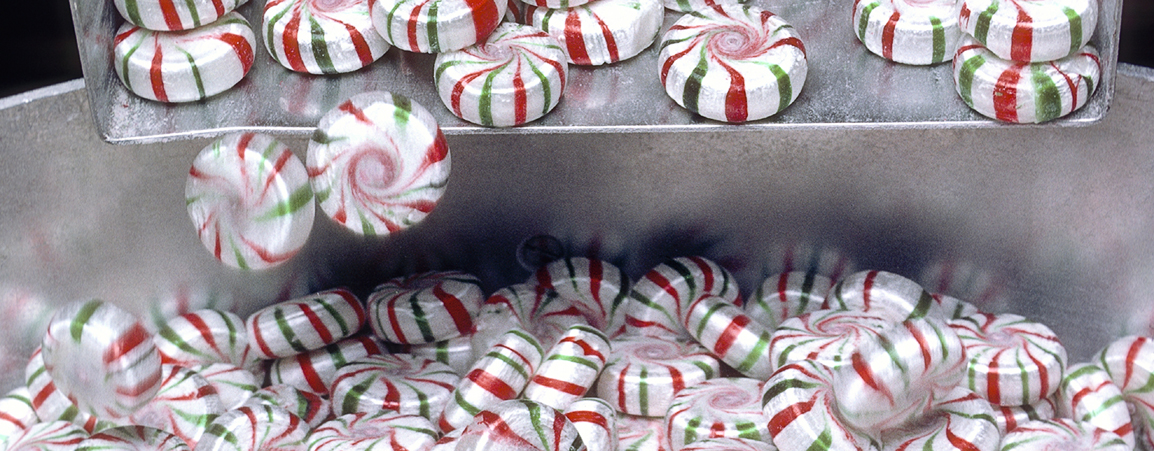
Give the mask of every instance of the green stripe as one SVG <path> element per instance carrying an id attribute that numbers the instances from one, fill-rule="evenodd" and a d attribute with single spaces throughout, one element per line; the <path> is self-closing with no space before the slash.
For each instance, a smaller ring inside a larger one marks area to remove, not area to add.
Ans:
<path id="1" fill-rule="evenodd" d="M 183 352 L 203 358 L 207 358 L 211 356 L 201 351 L 187 342 L 166 323 L 157 333 L 158 335 L 174 345 Z"/>
<path id="2" fill-rule="evenodd" d="M 531 335 L 525 331 L 520 329 L 514 329 L 507 332 L 507 334 L 512 334 L 521 338 L 524 342 L 533 346 L 536 350 L 539 356 L 543 353 L 543 350 L 536 338 Z"/>
<path id="3" fill-rule="evenodd" d="M 974 31 L 973 37 L 984 45 L 986 44 L 990 25 L 992 18 L 998 10 L 999 6 L 999 1 L 991 1 L 990 7 L 980 13 Z"/>
<path id="4" fill-rule="evenodd" d="M 198 92 L 199 98 L 203 98 L 207 97 L 202 77 L 193 55 L 182 48 L 178 48 L 185 55 L 192 73 Z"/>
<path id="5" fill-rule="evenodd" d="M 1068 7 L 1063 7 L 1063 12 L 1068 19 L 1070 31 L 1070 47 L 1069 54 L 1075 54 L 1082 46 L 1083 33 L 1082 28 L 1082 20 L 1076 11 Z"/>
<path id="6" fill-rule="evenodd" d="M 648 393 L 648 367 L 642 366 L 640 370 L 638 385 L 639 406 L 641 414 L 647 416 L 651 413 L 649 412 Z M 628 395 L 627 393 L 623 393 L 622 396 Z"/>
<path id="7" fill-rule="evenodd" d="M 965 60 L 959 72 L 958 81 L 959 89 L 959 93 L 965 103 L 972 107 L 974 103 L 972 97 L 973 78 L 976 72 L 985 62 L 985 58 L 979 54 Z"/>
<path id="8" fill-rule="evenodd" d="M 274 26 L 283 19 L 283 18 L 288 12 L 290 8 L 287 7 L 270 18 L 266 23 L 266 30 L 265 45 L 274 60 L 281 64 L 281 62 L 277 52 L 274 48 Z M 287 6 L 292 4 L 286 2 L 285 5 Z"/>
<path id="9" fill-rule="evenodd" d="M 230 247 L 232 250 L 235 258 L 237 262 L 238 268 L 245 270 L 251 269 L 246 260 L 240 248 L 236 244 L 235 240 L 230 237 L 229 242 Z"/>
<path id="10" fill-rule="evenodd" d="M 909 316 L 905 319 L 918 319 L 925 318 L 928 313 L 928 311 L 936 302 L 928 292 L 922 289 L 918 300 Z"/>
<path id="11" fill-rule="evenodd" d="M 933 32 L 933 54 L 931 62 L 936 63 L 945 61 L 946 49 L 946 39 L 945 32 L 940 19 L 936 17 L 929 17 Z"/>
<path id="12" fill-rule="evenodd" d="M 408 2 L 396 2 L 393 8 L 387 14 L 385 24 L 391 24 L 395 23 L 394 18 L 399 8 L 402 6 L 411 4 Z M 388 25 L 384 37 L 391 44 L 396 45 L 397 40 L 393 36 L 393 26 Z"/>
<path id="13" fill-rule="evenodd" d="M 435 337 L 430 325 L 426 314 L 420 304 L 420 300 L 421 292 L 416 292 L 409 296 L 409 300 L 410 308 L 413 313 L 413 317 L 415 322 L 418 327 L 423 339 L 426 343 L 435 341 Z"/>
<path id="14" fill-rule="evenodd" d="M 773 73 L 777 80 L 779 99 L 779 104 L 777 111 L 781 111 L 788 107 L 792 101 L 792 88 L 790 79 L 787 73 L 779 66 L 775 64 L 771 64 L 768 69 Z M 805 289 L 804 296 L 806 300 L 802 303 L 803 307 L 808 301 L 809 293 L 809 289 Z M 807 273 L 807 282 L 812 289 L 812 281 Z"/>
<path id="15" fill-rule="evenodd" d="M 441 51 L 439 40 L 438 29 L 437 31 L 438 17 L 439 1 L 431 1 L 428 13 L 428 22 L 426 26 L 426 32 L 428 36 L 429 52 L 432 53 L 440 53 Z M 407 2 L 399 2 L 403 4 Z"/>
<path id="16" fill-rule="evenodd" d="M 710 306 L 704 316 L 699 320 L 695 335 L 698 337 L 702 336 L 705 328 L 708 324 L 711 317 L 713 315 L 719 310 L 723 308 L 726 304 L 720 301 L 716 301 Z"/>
<path id="17" fill-rule="evenodd" d="M 743 373 L 748 371 L 760 361 L 768 355 L 768 349 L 771 338 L 771 334 L 767 331 L 763 331 L 760 336 L 756 345 L 739 365 L 735 369 Z"/>
<path id="18" fill-rule="evenodd" d="M 802 390 L 812 389 L 819 386 L 819 384 L 798 379 L 785 379 L 773 385 L 762 394 L 762 406 L 768 405 L 769 401 L 788 390 L 795 389 L 804 389 Z"/>
<path id="19" fill-rule="evenodd" d="M 139 6 L 137 0 L 125 0 L 125 9 L 128 15 L 128 20 L 134 24 L 140 25 L 139 24 L 143 23 L 139 10 Z"/>
<path id="20" fill-rule="evenodd" d="M 454 390 L 453 394 L 454 398 L 454 403 L 459 407 L 470 415 L 475 415 L 480 412 L 481 409 L 465 400 L 460 390 Z"/>
<path id="21" fill-rule="evenodd" d="M 371 222 L 369 218 L 365 216 L 363 212 L 358 210 L 358 216 L 360 220 L 362 227 L 362 233 L 366 236 L 376 236 L 375 229 Z"/>
<path id="22" fill-rule="evenodd" d="M 537 65 L 533 63 L 533 61 L 527 59 L 528 66 L 538 79 L 544 96 L 542 114 L 548 113 L 551 108 L 552 102 L 551 86 L 547 76 L 541 72 Z"/>
<path id="23" fill-rule="evenodd" d="M 808 448 L 806 448 L 806 451 L 829 451 L 832 445 L 832 434 L 830 429 L 826 428 L 822 432 Z"/>
<path id="24" fill-rule="evenodd" d="M 686 445 L 698 441 L 696 431 L 697 428 L 703 421 L 701 417 L 694 417 L 688 421 L 684 431 L 684 442 L 681 444 Z"/>
<path id="25" fill-rule="evenodd" d="M 311 14 L 309 18 L 310 26 L 312 51 L 314 58 L 322 73 L 327 74 L 332 74 L 337 72 L 332 62 L 323 28 L 318 21 Z"/>
<path id="26" fill-rule="evenodd" d="M 747 422 L 736 422 L 734 425 L 738 433 L 739 438 L 761 441 L 763 438 L 758 429 L 757 423 L 745 421 Z"/>
<path id="27" fill-rule="evenodd" d="M 694 113 L 699 113 L 698 99 L 702 86 L 702 78 L 706 75 L 708 67 L 707 58 L 707 46 L 702 46 L 700 58 L 698 64 L 689 75 L 684 86 L 682 98 L 686 109 Z M 687 283 L 693 278 L 687 278 Z"/>
<path id="28" fill-rule="evenodd" d="M 273 311 L 276 326 L 281 332 L 285 339 L 292 348 L 300 354 L 309 350 L 301 344 L 294 328 L 289 323 L 285 317 L 284 312 L 278 308 Z"/>
<path id="29" fill-rule="evenodd" d="M 499 74 L 503 70 L 510 64 L 507 62 L 491 70 L 485 78 L 482 88 L 479 100 L 479 114 L 482 124 L 486 126 L 493 126 L 492 106 L 493 84 L 494 80 Z"/>
<path id="30" fill-rule="evenodd" d="M 405 128 L 410 120 L 412 115 L 413 107 L 412 101 L 408 98 L 404 96 L 396 94 L 392 94 L 392 100 L 395 107 L 394 116 L 399 128 Z"/>
<path id="31" fill-rule="evenodd" d="M 547 430 L 553 430 L 553 425 L 548 425 L 542 424 L 542 414 L 541 405 L 537 403 L 525 402 L 523 403 L 529 411 L 532 428 L 537 434 L 540 441 L 540 445 L 539 449 L 545 450 L 550 449 L 554 449 L 556 444 L 550 444 L 548 437 L 545 432 Z M 561 415 L 561 412 L 554 412 L 554 415 Z"/>
<path id="32" fill-rule="evenodd" d="M 70 331 L 71 337 L 75 342 L 80 342 L 83 336 L 83 332 L 86 324 L 91 318 L 97 309 L 104 303 L 98 300 L 92 300 L 84 304 L 78 311 L 74 317 L 70 325 Z"/>
<path id="33" fill-rule="evenodd" d="M 859 19 L 858 28 L 858 36 L 860 40 L 864 42 L 866 40 L 865 35 L 868 27 L 869 19 L 874 9 L 880 6 L 880 2 L 875 1 L 865 6 Z"/>
<path id="34" fill-rule="evenodd" d="M 343 336 L 347 336 L 353 332 L 342 314 L 332 304 L 331 300 L 321 297 L 316 299 L 318 305 L 320 305 L 331 318 L 337 322 Z M 344 300 L 337 295 L 335 296 L 338 299 Z M 303 188 L 307 188 L 307 184 L 306 186 Z"/>
<path id="35" fill-rule="evenodd" d="M 510 358 L 499 351 L 494 351 L 487 354 L 490 358 L 501 361 L 505 363 L 524 378 L 528 378 L 531 376 L 521 363 Z"/>
<path id="36" fill-rule="evenodd" d="M 1032 73 L 1031 77 L 1035 88 L 1035 103 L 1037 122 L 1043 122 L 1058 118 L 1062 115 L 1062 106 L 1061 95 L 1053 79 L 1042 68 L 1045 66 L 1038 64 L 1032 64 L 1031 69 Z"/>
<path id="37" fill-rule="evenodd" d="M 272 220 L 292 215 L 310 202 L 314 196 L 310 184 L 304 184 L 293 192 L 288 199 L 278 203 L 261 216 L 254 218 L 254 221 L 263 221 Z M 342 323 L 343 330 L 347 327 Z"/>
<path id="38" fill-rule="evenodd" d="M 592 360 L 577 356 L 563 355 L 559 355 L 555 354 L 550 356 L 546 361 L 565 361 L 588 367 L 599 373 L 601 369 L 600 365 L 595 364 Z"/>

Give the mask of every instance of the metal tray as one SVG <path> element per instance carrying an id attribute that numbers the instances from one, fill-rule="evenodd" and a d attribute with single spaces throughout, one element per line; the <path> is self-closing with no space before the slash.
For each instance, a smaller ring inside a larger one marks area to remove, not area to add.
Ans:
<path id="1" fill-rule="evenodd" d="M 849 2 L 842 0 L 753 0 L 754 4 L 775 12 L 797 27 L 806 45 L 810 66 L 806 84 L 795 103 L 776 116 L 739 126 L 706 120 L 679 107 L 665 93 L 656 74 L 657 46 L 652 46 L 635 58 L 609 66 L 590 68 L 572 66 L 565 94 L 554 111 L 528 126 L 505 129 L 482 128 L 454 117 L 441 102 L 432 81 L 434 55 L 417 54 L 391 49 L 381 60 L 358 72 L 337 76 L 311 76 L 291 72 L 270 59 L 258 32 L 255 64 L 246 79 L 227 92 L 200 102 L 170 105 L 145 100 L 128 92 L 113 72 L 112 37 L 123 20 L 109 0 L 70 0 L 85 79 L 97 130 L 106 141 L 117 143 L 146 143 L 217 135 L 228 131 L 251 130 L 281 135 L 308 136 L 323 113 L 355 93 L 371 90 L 387 90 L 407 95 L 433 111 L 446 134 L 600 133 L 605 132 L 702 131 L 836 127 L 850 129 L 877 128 L 978 128 L 1007 126 L 972 112 L 956 94 L 949 63 L 930 67 L 905 66 L 886 61 L 868 52 L 851 31 Z M 1102 78 L 1097 92 L 1082 109 L 1048 126 L 1081 126 L 1103 119 L 1113 98 L 1122 0 L 1101 0 L 1098 24 L 1092 42 L 1101 52 Z M 254 0 L 239 10 L 259 28 L 262 0 Z M 667 11 L 663 31 L 679 16 Z"/>

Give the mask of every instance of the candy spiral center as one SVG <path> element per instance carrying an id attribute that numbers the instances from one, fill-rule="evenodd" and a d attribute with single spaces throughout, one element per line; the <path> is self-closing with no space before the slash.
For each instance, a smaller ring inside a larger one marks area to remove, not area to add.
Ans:
<path id="1" fill-rule="evenodd" d="M 314 10 L 327 12 L 336 11 L 347 9 L 357 1 L 354 0 L 312 0 L 312 6 Z"/>
<path id="2" fill-rule="evenodd" d="M 364 188 L 385 190 L 395 185 L 399 174 L 398 163 L 391 153 L 384 149 L 368 147 L 357 151 L 349 167 L 348 172 L 350 183 L 354 188 Z"/>
<path id="3" fill-rule="evenodd" d="M 636 354 L 644 358 L 654 360 L 663 360 L 675 358 L 676 354 L 675 350 L 670 347 L 663 344 L 651 344 L 637 349 Z"/>
<path id="4" fill-rule="evenodd" d="M 721 30 L 714 35 L 710 42 L 713 52 L 719 56 L 731 59 L 746 59 L 756 54 L 757 50 L 756 44 L 760 40 L 755 36 L 750 35 L 750 30 L 743 28 L 730 28 Z"/>
<path id="5" fill-rule="evenodd" d="M 714 408 L 721 409 L 733 409 L 745 407 L 751 403 L 751 395 L 740 390 L 725 390 L 716 394 L 710 398 L 709 405 Z"/>

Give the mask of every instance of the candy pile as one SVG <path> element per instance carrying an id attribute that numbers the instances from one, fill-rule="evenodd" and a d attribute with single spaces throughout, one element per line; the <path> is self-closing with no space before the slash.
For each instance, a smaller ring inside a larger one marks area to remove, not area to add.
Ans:
<path id="1" fill-rule="evenodd" d="M 836 281 L 811 272 L 790 272 L 771 277 L 744 303 L 731 276 L 717 264 L 698 256 L 664 262 L 633 283 L 609 262 L 571 257 L 543 265 L 529 280 L 484 297 L 478 278 L 459 272 L 426 273 L 386 281 L 363 302 L 347 290 L 334 289 L 269 306 L 243 319 L 230 312 L 207 310 L 185 313 L 149 333 L 131 314 L 101 300 L 73 304 L 59 310 L 27 368 L 27 384 L 0 398 L 0 450 L 26 449 L 361 450 L 677 450 L 905 450 L 1132 449 L 1154 445 L 1154 339 L 1128 336 L 1105 347 L 1093 361 L 1069 366 L 1064 348 L 1047 327 L 1017 315 L 984 313 L 962 300 L 930 293 L 909 279 L 883 271 L 862 271 Z"/>

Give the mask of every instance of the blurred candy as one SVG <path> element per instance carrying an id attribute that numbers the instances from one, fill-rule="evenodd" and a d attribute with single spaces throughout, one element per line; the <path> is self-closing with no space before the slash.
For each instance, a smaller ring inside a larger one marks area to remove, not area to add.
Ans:
<path id="1" fill-rule="evenodd" d="M 682 447 L 682 451 L 777 451 L 777 448 L 771 444 L 761 440 L 729 437 L 718 437 L 716 438 L 707 438 Z"/>
<path id="2" fill-rule="evenodd" d="M 450 171 L 450 156 L 448 146 L 434 117 L 422 106 L 404 96 L 380 91 L 358 93 L 324 115 L 321 119 L 308 145 L 307 166 L 311 182 L 323 212 L 353 232 L 369 236 L 384 235 L 402 230 L 423 220 L 433 209 L 444 191 Z M 384 2 L 377 2 L 373 13 L 383 7 Z"/>
<path id="3" fill-rule="evenodd" d="M 768 417 L 769 432 L 775 445 L 782 451 L 804 451 L 816 449 L 866 451 L 878 449 L 868 437 L 842 423 L 836 409 L 833 389 L 834 373 L 826 365 L 807 360 L 779 368 L 763 385 L 760 391 L 764 414 Z"/>
<path id="4" fill-rule="evenodd" d="M 36 347 L 25 369 L 25 379 L 31 398 L 32 406 L 39 421 L 47 422 L 59 420 L 71 422 L 81 426 L 89 432 L 110 426 L 98 421 L 96 416 L 80 411 L 78 407 L 56 388 L 51 377 L 47 372 L 43 361 L 41 347 Z"/>
<path id="5" fill-rule="evenodd" d="M 386 342 L 405 344 L 431 343 L 470 334 L 473 330 L 472 317 L 477 313 L 484 298 L 479 279 L 462 271 L 423 273 L 390 280 L 376 288 L 367 301 L 370 324 L 375 334 Z"/>
<path id="6" fill-rule="evenodd" d="M 544 351 L 533 336 L 521 329 L 512 329 L 505 333 L 487 354 L 479 359 L 465 377 L 460 380 L 455 389 L 451 401 L 446 405 L 438 423 L 441 432 L 448 432 L 468 425 L 478 413 L 503 401 L 517 397 L 528 383 L 535 370 L 541 363 Z"/>
<path id="7" fill-rule="evenodd" d="M 888 60 L 911 65 L 931 65 L 949 61 L 962 35 L 958 24 L 957 9 L 958 0 L 856 0 L 853 7 L 853 23 L 856 35 L 869 51 Z"/>
<path id="8" fill-rule="evenodd" d="M 161 377 L 161 361 L 151 335 L 134 315 L 114 305 L 97 300 L 75 302 L 60 308 L 51 319 L 42 342 L 41 354 L 45 368 L 56 388 L 70 400 L 83 412 L 96 416 L 110 418 L 126 417 L 151 399 L 160 387 Z"/>
<path id="9" fill-rule="evenodd" d="M 304 451 L 307 446 L 306 438 L 310 431 L 308 425 L 298 417 L 281 408 L 267 404 L 250 404 L 225 412 L 209 424 L 206 432 L 194 449 L 198 451 Z"/>
<path id="10" fill-rule="evenodd" d="M 1072 55 L 1089 42 L 1097 24 L 1098 2 L 1091 0 L 1051 0 L 1023 2 L 1002 0 L 961 0 L 958 19 L 961 29 L 1002 59 L 1028 63 L 1052 61 Z"/>
<path id="11" fill-rule="evenodd" d="M 328 388 L 340 368 L 355 360 L 371 355 L 379 355 L 384 353 L 384 346 L 373 337 L 356 336 L 311 352 L 277 360 L 270 371 L 269 379 L 272 384 L 287 384 L 299 389 L 321 394 L 328 393 Z"/>
<path id="12" fill-rule="evenodd" d="M 565 410 L 574 401 L 584 396 L 598 378 L 612 350 L 607 337 L 598 329 L 584 325 L 575 325 L 551 347 L 525 387 L 522 397 L 527 399 L 558 410 Z"/>
<path id="13" fill-rule="evenodd" d="M 493 451 L 498 450 L 584 451 L 586 448 L 576 427 L 559 411 L 528 400 L 517 399 L 504 401 L 478 413 L 472 423 L 465 427 L 458 440 L 457 450 Z"/>
<path id="14" fill-rule="evenodd" d="M 204 377 L 215 389 L 225 410 L 230 410 L 242 405 L 251 397 L 253 393 L 260 389 L 260 385 L 253 374 L 249 371 L 231 364 L 221 363 L 197 366 L 189 368 Z"/>
<path id="15" fill-rule="evenodd" d="M 635 283 L 630 294 L 631 299 L 626 314 L 627 329 L 632 333 L 651 335 L 677 335 L 688 336 L 682 320 L 687 313 L 687 307 L 699 298 L 709 295 L 719 296 L 736 305 L 742 304 L 736 281 L 730 273 L 715 263 L 702 257 L 679 257 L 665 262 L 652 269 Z"/>
<path id="16" fill-rule="evenodd" d="M 0 442 L 3 442 L 6 438 L 19 432 L 40 421 L 33 407 L 29 391 L 25 385 L 10 391 L 0 399 Z"/>
<path id="17" fill-rule="evenodd" d="M 722 3 L 746 3 L 746 0 L 663 0 L 663 4 L 666 9 L 677 12 L 690 13 L 707 9 L 711 9 Z"/>
<path id="18" fill-rule="evenodd" d="M 1047 326 L 1014 314 L 997 315 L 980 313 L 952 321 L 949 326 L 956 331 L 965 347 L 969 361 L 965 384 L 973 391 L 995 404 L 1012 406 L 1035 403 L 1057 391 L 1067 360 L 1067 354 L 1057 337 Z"/>
<path id="19" fill-rule="evenodd" d="M 0 441 L 0 450 L 7 451 L 74 451 L 77 447 L 89 434 L 82 428 L 71 422 L 58 420 L 39 423 L 30 426 L 22 431 L 9 436 L 6 440 Z"/>
<path id="20" fill-rule="evenodd" d="M 935 401 L 934 411 L 923 417 L 916 420 L 913 424 L 884 433 L 884 450 L 889 451 L 920 450 L 953 451 L 997 450 L 1001 436 L 993 416 L 993 410 L 987 401 L 962 387 L 956 387 L 945 396 Z"/>
<path id="21" fill-rule="evenodd" d="M 664 9 L 661 0 L 593 0 L 588 3 L 566 9 L 550 9 L 528 4 L 525 13 L 525 23 L 541 29 L 556 38 L 566 50 L 569 63 L 580 65 L 601 65 L 613 63 L 631 58 L 650 46 L 654 42 L 662 24 Z"/>
<path id="22" fill-rule="evenodd" d="M 614 451 L 618 449 L 618 436 L 617 415 L 615 409 L 603 399 L 589 397 L 573 401 L 564 412 L 565 417 L 573 423 L 588 451 Z"/>
<path id="23" fill-rule="evenodd" d="M 245 404 L 258 403 L 266 403 L 280 407 L 295 415 L 314 428 L 327 420 L 333 412 L 329 400 L 318 394 L 298 389 L 289 385 L 280 384 L 265 387 L 257 391 L 247 400 Z"/>
<path id="24" fill-rule="evenodd" d="M 1062 418 L 1070 418 L 1117 434 L 1131 448 L 1136 445 L 1130 413 L 1121 390 L 1111 379 L 1106 371 L 1095 365 L 1087 363 L 1080 363 L 1068 367 L 1061 381 L 1057 393 L 1059 400 L 1058 409 Z"/>
<path id="25" fill-rule="evenodd" d="M 238 83 L 247 75 L 254 61 L 255 36 L 249 23 L 244 17 L 234 11 L 225 15 L 215 22 L 185 32 L 172 32 L 152 31 L 126 23 L 117 30 L 114 40 L 114 68 L 119 78 L 128 90 L 145 99 L 163 102 L 193 102 L 224 92 Z"/>
<path id="26" fill-rule="evenodd" d="M 160 0 L 114 0 L 113 2 L 121 16 L 129 23 L 151 30 L 162 31 L 170 31 L 189 30 L 210 24 L 243 4 L 246 0 L 194 0 L 182 1 Z"/>
<path id="27" fill-rule="evenodd" d="M 234 268 L 259 270 L 273 267 L 283 263 L 298 253 L 310 234 L 314 219 L 313 194 L 303 165 L 287 146 L 268 135 L 253 133 L 233 133 L 220 138 L 201 150 L 191 166 L 185 187 L 186 207 L 202 243 L 218 260 Z"/>
<path id="28" fill-rule="evenodd" d="M 373 0 L 369 2 L 373 26 L 387 42 L 400 49 L 411 52 L 438 53 L 461 49 L 482 41 L 496 28 L 505 14 L 508 4 L 505 0 L 449 0 L 432 2 L 411 0 Z"/>
<path id="29" fill-rule="evenodd" d="M 665 415 L 675 394 L 688 386 L 695 385 L 719 375 L 719 363 L 705 348 L 696 343 L 687 340 L 658 338 L 646 336 L 624 336 L 611 340 L 613 351 L 597 383 L 598 396 L 607 401 L 619 411 L 627 414 L 651 417 L 661 417 Z"/>
<path id="30" fill-rule="evenodd" d="M 686 388 L 677 393 L 671 404 L 666 417 L 669 441 L 673 451 L 681 450 L 684 446 L 706 438 L 729 437 L 768 441 L 771 437 L 766 425 L 770 422 L 761 406 L 761 381 L 747 378 L 720 378 L 709 380 Z"/>
<path id="31" fill-rule="evenodd" d="M 1154 339 L 1143 336 L 1132 335 L 1116 339 L 1096 355 L 1095 363 L 1107 372 L 1114 383 L 1120 388 L 1125 399 L 1132 404 L 1143 406 L 1147 411 L 1154 412 L 1154 363 Z"/>
<path id="32" fill-rule="evenodd" d="M 487 298 L 484 306 L 478 316 L 477 330 L 474 339 L 474 350 L 482 352 L 489 348 L 483 345 L 508 329 L 512 323 L 532 333 L 541 342 L 552 343 L 559 339 L 569 327 L 578 324 L 588 324 L 581 311 L 562 300 L 556 291 L 536 284 L 523 283 L 513 285 L 500 289 Z"/>
<path id="33" fill-rule="evenodd" d="M 1101 67 L 1098 51 L 1092 46 L 1087 46 L 1069 56 L 1056 61 L 1037 63 L 1018 63 L 1000 59 L 971 38 L 963 37 L 953 61 L 953 69 L 956 91 L 965 103 L 975 111 L 987 117 L 1011 123 L 1042 123 L 1068 115 L 1084 106 L 1100 83 Z"/>
<path id="34" fill-rule="evenodd" d="M 260 358 L 271 359 L 294 356 L 336 343 L 360 330 L 366 319 L 365 309 L 355 295 L 344 289 L 332 289 L 293 299 L 261 309 L 250 315 L 246 321 L 248 337 L 254 351 Z"/>
<path id="35" fill-rule="evenodd" d="M 828 293 L 834 282 L 827 277 L 808 271 L 794 271 L 767 278 L 755 291 L 744 307 L 745 314 L 753 320 L 772 330 L 776 329 L 781 323 L 787 319 L 820 309 Z"/>
<path id="36" fill-rule="evenodd" d="M 472 340 L 472 334 L 432 343 L 411 345 L 403 349 L 414 356 L 437 361 L 446 364 L 451 367 L 456 374 L 465 375 L 475 362 Z"/>
<path id="37" fill-rule="evenodd" d="M 408 450 L 419 451 L 429 449 L 437 440 L 438 434 L 434 425 L 426 417 L 386 411 L 380 411 L 372 413 L 355 413 L 343 415 L 326 422 L 312 431 L 308 441 L 308 451 L 401 451 Z"/>
<path id="38" fill-rule="evenodd" d="M 351 72 L 367 66 L 383 56 L 390 46 L 374 29 L 369 14 L 369 0 L 270 0 L 264 5 L 262 27 L 265 46 L 272 58 L 285 67 L 294 71 L 315 74 L 330 74 Z"/>
<path id="39" fill-rule="evenodd" d="M 190 451 L 191 447 L 177 436 L 159 429 L 143 426 L 123 426 L 104 430 L 85 439 L 77 445 L 76 451 Z"/>
<path id="40" fill-rule="evenodd" d="M 624 414 L 618 414 L 617 422 L 618 428 L 618 444 L 617 449 L 621 451 L 669 451 L 670 449 L 666 434 L 665 422 L 663 418 L 652 418 L 635 416 Z"/>
<path id="41" fill-rule="evenodd" d="M 1043 399 L 1037 403 L 1020 406 L 1001 406 L 991 403 L 994 413 L 994 418 L 998 425 L 999 431 L 1003 435 L 1014 429 L 1019 425 L 1032 420 L 1047 420 L 1055 418 L 1056 412 L 1056 406 L 1054 401 L 1050 397 Z"/>
<path id="42" fill-rule="evenodd" d="M 792 26 L 771 12 L 756 7 L 737 4 L 721 4 L 714 8 L 683 16 L 663 35 L 658 60 L 660 80 L 669 96 L 679 105 L 706 118 L 732 123 L 740 123 L 762 119 L 781 112 L 798 97 L 806 80 L 808 67 L 804 44 Z"/>
<path id="43" fill-rule="evenodd" d="M 977 307 L 970 303 L 957 298 L 939 293 L 931 295 L 948 319 L 957 319 L 979 313 Z"/>
<path id="44" fill-rule="evenodd" d="M 177 316 L 166 321 L 159 329 L 154 339 L 163 364 L 173 364 L 187 367 L 215 363 L 226 363 L 242 367 L 246 367 L 254 363 L 256 356 L 251 352 L 246 327 L 243 319 L 231 312 L 213 309 L 202 309 Z"/>
<path id="45" fill-rule="evenodd" d="M 525 124 L 543 116 L 554 108 L 563 94 L 568 70 L 566 54 L 555 38 L 535 27 L 503 21 L 484 41 L 463 49 L 439 54 L 435 62 L 434 82 L 443 103 L 455 116 L 476 124 L 491 127 L 507 127 Z"/>
<path id="46" fill-rule="evenodd" d="M 869 313 L 850 310 L 818 310 L 787 319 L 773 332 L 769 350 L 773 367 L 778 368 L 798 361 L 813 360 L 835 369 L 850 361 L 850 356 L 861 344 L 875 339 L 883 331 L 894 325 L 889 320 Z"/>
<path id="47" fill-rule="evenodd" d="M 1069 419 L 1055 419 L 1053 420 L 1031 421 L 1021 425 L 1003 437 L 1001 443 L 1001 451 L 1034 450 L 1068 450 L 1091 451 L 1126 451 L 1131 450 L 1117 434 Z"/>
<path id="48" fill-rule="evenodd" d="M 457 442 L 464 428 L 460 428 L 446 433 L 431 446 L 427 451 L 456 451 Z M 517 0 L 510 0 L 513 1 Z"/>
<path id="49" fill-rule="evenodd" d="M 452 369 L 443 363 L 405 354 L 395 354 L 364 357 L 354 361 L 338 370 L 331 385 L 331 396 L 334 412 L 341 415 L 353 413 L 374 413 L 383 410 L 418 415 L 435 420 L 449 401 L 455 387 L 460 379 Z"/>
<path id="50" fill-rule="evenodd" d="M 173 434 L 189 446 L 195 448 L 208 426 L 217 416 L 226 410 L 215 388 L 200 374 L 186 368 L 172 365 L 164 365 L 161 388 L 152 400 L 132 415 L 129 419 L 132 424 L 154 428 Z"/>
<path id="51" fill-rule="evenodd" d="M 562 300 L 578 311 L 588 324 L 604 332 L 606 336 L 613 337 L 623 332 L 625 320 L 625 308 L 630 290 L 630 282 L 628 276 L 619 268 L 605 261 L 580 257 L 574 257 L 554 261 L 538 269 L 532 277 L 539 287 L 551 289 Z"/>
<path id="52" fill-rule="evenodd" d="M 826 300 L 828 308 L 847 310 L 857 310 L 871 313 L 889 319 L 895 323 L 907 320 L 929 317 L 941 320 L 947 319 L 939 304 L 935 302 L 931 294 L 914 281 L 893 273 L 881 271 L 862 271 L 850 275 L 838 282 L 832 289 Z"/>
<path id="53" fill-rule="evenodd" d="M 685 327 L 691 336 L 708 349 L 717 357 L 744 375 L 761 380 L 767 379 L 773 372 L 774 365 L 769 352 L 771 333 L 758 323 L 754 322 L 744 315 L 740 308 L 717 296 L 703 296 L 688 306 Z"/>

